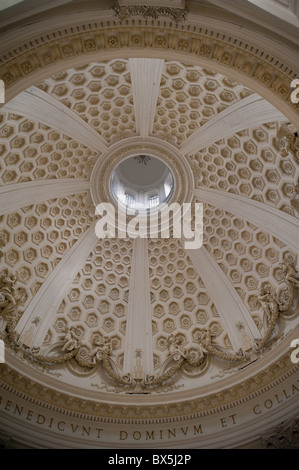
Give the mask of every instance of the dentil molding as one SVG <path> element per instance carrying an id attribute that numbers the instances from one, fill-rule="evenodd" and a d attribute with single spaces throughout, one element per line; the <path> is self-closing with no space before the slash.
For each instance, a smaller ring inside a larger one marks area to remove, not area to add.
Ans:
<path id="1" fill-rule="evenodd" d="M 163 58 L 171 56 L 174 60 L 215 69 L 243 83 L 267 99 L 295 124 L 298 120 L 298 105 L 293 103 L 290 98 L 292 90 L 291 83 L 296 76 L 296 71 L 284 63 L 285 56 L 282 60 L 272 55 L 270 51 L 255 47 L 241 39 L 234 38 L 232 34 L 219 34 L 213 28 L 186 25 L 178 29 L 172 22 L 156 20 L 152 22 L 142 19 L 127 20 L 126 25 L 110 19 L 105 21 L 105 14 L 102 21 L 84 24 L 69 28 L 64 25 L 63 29 L 51 28 L 48 34 L 41 33 L 34 38 L 30 32 L 31 40 L 8 51 L 1 58 L 0 78 L 5 82 L 8 100 L 41 79 L 67 67 L 78 66 L 88 62 L 108 60 L 112 58 L 131 57 L 146 57 Z M 43 31 L 47 30 L 45 23 Z"/>

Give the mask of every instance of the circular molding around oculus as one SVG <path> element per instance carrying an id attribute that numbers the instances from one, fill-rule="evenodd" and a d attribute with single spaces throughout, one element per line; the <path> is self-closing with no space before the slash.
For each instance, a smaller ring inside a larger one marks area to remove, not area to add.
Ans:
<path id="1" fill-rule="evenodd" d="M 186 160 L 180 153 L 178 149 L 169 143 L 156 138 L 147 138 L 133 137 L 121 141 L 110 147 L 107 152 L 99 157 L 93 169 L 91 176 L 91 196 L 95 206 L 101 203 L 107 202 L 117 206 L 117 198 L 113 189 L 113 178 L 118 170 L 123 168 L 123 176 L 129 177 L 130 162 L 136 163 L 136 169 L 142 170 L 141 165 L 149 169 L 142 161 L 139 164 L 140 157 L 147 157 L 147 164 L 155 162 L 155 167 L 157 172 L 152 179 L 150 173 L 147 177 L 147 189 L 150 195 L 151 190 L 155 190 L 155 182 L 160 169 L 160 177 L 162 178 L 170 174 L 172 178 L 170 191 L 164 202 L 175 202 L 180 204 L 191 202 L 192 198 L 192 191 L 194 187 L 194 178 L 190 167 Z M 146 175 L 144 175 L 143 182 L 146 182 Z M 134 183 L 138 182 L 138 176 Z M 165 173 L 163 175 L 162 168 Z M 129 162 L 125 163 L 127 159 Z"/>

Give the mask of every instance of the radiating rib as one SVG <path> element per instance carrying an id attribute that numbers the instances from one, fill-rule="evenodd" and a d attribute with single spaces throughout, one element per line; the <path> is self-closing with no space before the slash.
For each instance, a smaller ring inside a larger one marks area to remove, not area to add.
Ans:
<path id="1" fill-rule="evenodd" d="M 103 152 L 108 149 L 106 143 L 102 137 L 82 119 L 70 109 L 50 95 L 36 87 L 31 87 L 21 93 L 11 100 L 0 109 L 3 111 L 18 114 L 37 121 L 62 132 L 80 142 L 96 152 Z"/>
<path id="2" fill-rule="evenodd" d="M 246 220 L 270 234 L 273 235 L 287 245 L 288 248 L 292 249 L 295 253 L 299 252 L 298 248 L 299 220 L 292 216 L 282 211 L 265 204 L 246 197 L 220 190 L 202 188 L 193 190 L 193 194 L 198 198 L 200 202 L 209 204 L 232 213 L 239 217 Z"/>
<path id="3" fill-rule="evenodd" d="M 204 283 L 208 293 L 216 308 L 221 320 L 223 326 L 227 333 L 233 348 L 237 352 L 243 345 L 243 338 L 240 332 L 238 325 L 242 324 L 247 335 L 253 340 L 262 337 L 249 311 L 238 294 L 234 287 L 221 269 L 217 263 L 204 246 L 194 250 L 186 250 L 186 251 L 199 275 Z"/>
<path id="4" fill-rule="evenodd" d="M 160 89 L 161 78 L 164 65 L 164 60 L 158 59 L 129 59 L 129 66 L 131 74 L 132 88 L 134 103 L 136 120 L 137 132 L 142 137 L 146 138 L 151 134 L 153 127 L 156 108 L 158 96 Z"/>
<path id="5" fill-rule="evenodd" d="M 62 197 L 84 192 L 90 189 L 90 182 L 85 179 L 75 179 L 71 178 L 69 179 L 37 180 L 33 181 L 6 185 L 0 187 L 0 215 L 10 213 L 22 207 L 29 205 L 46 201 L 50 199 Z"/>
<path id="6" fill-rule="evenodd" d="M 231 136 L 237 132 L 257 126 L 269 122 L 287 120 L 284 115 L 271 104 L 256 94 L 253 94 L 248 97 L 243 99 L 232 105 L 207 122 L 206 124 L 201 127 L 185 140 L 181 147 L 181 152 L 185 155 L 190 155 L 202 149 L 207 147 L 217 141 L 227 137 Z"/>
<path id="7" fill-rule="evenodd" d="M 124 361 L 124 374 L 130 373 L 133 377 L 136 358 L 136 350 L 142 350 L 141 357 L 144 374 L 152 375 L 154 370 L 153 366 L 152 331 L 152 311 L 150 293 L 150 282 L 148 252 L 148 239 L 136 238 L 133 243 L 132 264 L 131 278 L 129 288 L 128 311 L 127 316 Z"/>
<path id="8" fill-rule="evenodd" d="M 87 257 L 98 241 L 95 232 L 95 224 L 93 224 L 79 239 L 67 253 L 49 275 L 31 301 L 25 310 L 16 328 L 16 332 L 22 336 L 33 329 L 32 336 L 32 343 L 33 347 L 40 347 L 43 342 L 50 327 L 54 322 L 55 316 L 62 300 L 70 288 L 75 277 L 82 267 Z M 38 316 L 40 319 L 39 323 L 33 322 Z"/>

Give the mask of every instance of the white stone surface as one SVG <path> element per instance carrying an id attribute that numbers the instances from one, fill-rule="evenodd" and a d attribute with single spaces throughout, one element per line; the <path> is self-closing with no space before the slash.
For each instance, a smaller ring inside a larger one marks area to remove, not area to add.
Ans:
<path id="1" fill-rule="evenodd" d="M 201 277 L 209 293 L 211 299 L 214 303 L 221 319 L 222 325 L 226 330 L 234 350 L 237 351 L 243 346 L 243 339 L 237 324 L 243 323 L 246 332 L 252 339 L 261 338 L 261 334 L 256 326 L 250 313 L 235 289 L 233 285 L 228 279 L 217 263 L 203 245 L 200 249 L 194 250 L 186 250 L 198 273 Z"/>
<path id="2" fill-rule="evenodd" d="M 256 94 L 249 96 L 230 106 L 213 118 L 206 124 L 193 133 L 190 137 L 185 140 L 181 147 L 181 152 L 185 155 L 189 155 L 206 147 L 223 138 L 231 136 L 237 132 L 265 123 L 275 121 L 286 120 L 283 114 L 268 102 Z"/>
<path id="3" fill-rule="evenodd" d="M 83 192 L 90 189 L 90 184 L 88 180 L 77 178 L 76 183 L 71 179 L 39 180 L 21 183 L 11 184 L 0 187 L 0 214 L 9 213 L 22 207 L 51 199 L 70 195 Z"/>
<path id="4" fill-rule="evenodd" d="M 262 229 L 267 233 L 272 234 L 287 245 L 291 249 L 298 254 L 298 243 L 299 223 L 298 219 L 282 211 L 270 206 L 248 198 L 216 189 L 202 188 L 204 189 L 194 189 L 193 193 L 200 201 L 231 212 L 240 217 L 243 218 Z"/>
<path id="5" fill-rule="evenodd" d="M 147 239 L 137 238 L 133 242 L 132 268 L 129 289 L 129 295 L 127 321 L 124 356 L 124 373 L 129 373 L 133 375 L 136 359 L 136 349 L 142 349 L 142 365 L 145 374 L 153 374 L 152 319 L 152 313 L 150 293 L 149 263 L 148 258 L 148 244 Z"/>
<path id="6" fill-rule="evenodd" d="M 131 74 L 132 86 L 135 110 L 137 131 L 141 137 L 145 138 L 148 137 L 152 130 L 154 121 L 157 100 L 160 89 L 160 85 L 164 64 L 164 60 L 156 59 L 141 59 L 129 59 L 129 66 Z"/>
<path id="7" fill-rule="evenodd" d="M 95 233 L 95 227 L 93 224 L 80 238 L 68 252 L 64 256 L 60 262 L 51 272 L 29 304 L 26 309 L 17 325 L 16 332 L 22 335 L 29 331 L 33 326 L 33 321 L 36 317 L 40 317 L 40 322 L 35 327 L 31 337 L 33 346 L 37 347 L 41 346 L 47 333 L 49 328 L 52 324 L 60 304 L 66 292 L 69 288 L 74 278 L 79 271 L 88 255 L 92 250 L 98 240 Z"/>
<path id="8" fill-rule="evenodd" d="M 106 151 L 107 147 L 105 142 L 100 135 L 71 110 L 47 93 L 33 86 L 21 93 L 7 103 L 2 107 L 2 111 L 18 114 L 37 121 L 49 126 L 62 132 L 87 146 L 89 148 L 97 152 L 101 152 Z"/>

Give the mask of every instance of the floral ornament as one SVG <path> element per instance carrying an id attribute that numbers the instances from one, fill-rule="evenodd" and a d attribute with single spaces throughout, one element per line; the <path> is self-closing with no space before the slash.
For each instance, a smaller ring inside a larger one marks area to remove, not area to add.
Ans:
<path id="1" fill-rule="evenodd" d="M 108 43 L 109 47 L 114 48 L 118 46 L 118 41 L 117 37 L 113 36 L 108 38 Z"/>
<path id="2" fill-rule="evenodd" d="M 115 13 L 115 16 L 121 21 L 129 18 L 136 15 L 141 16 L 147 19 L 156 20 L 161 16 L 166 16 L 171 18 L 177 24 L 186 20 L 188 9 L 177 8 L 140 5 L 130 5 L 120 6 L 119 1 L 116 1 L 115 5 L 112 8 Z"/>

